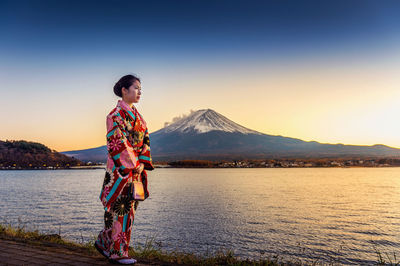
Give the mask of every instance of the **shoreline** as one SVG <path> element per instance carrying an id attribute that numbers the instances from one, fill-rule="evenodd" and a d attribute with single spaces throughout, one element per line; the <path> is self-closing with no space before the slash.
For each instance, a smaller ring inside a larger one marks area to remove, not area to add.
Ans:
<path id="1" fill-rule="evenodd" d="M 322 168 L 393 168 L 400 167 L 400 165 L 387 165 L 383 166 L 290 166 L 268 167 L 213 167 L 191 166 L 171 166 L 153 167 L 156 169 L 170 168 L 177 169 L 215 169 L 299 169 Z M 55 169 L 47 168 L 34 169 L 30 168 L 0 168 L 0 171 L 7 171 L 30 170 L 34 171 L 39 170 L 77 170 L 89 170 L 106 169 L 105 165 L 104 167 L 94 167 L 60 168 L 53 168 Z"/>
<path id="2" fill-rule="evenodd" d="M 235 256 L 231 250 L 218 250 L 213 254 L 197 255 L 193 253 L 187 253 L 179 251 L 173 251 L 169 252 L 161 249 L 154 244 L 154 239 L 150 239 L 143 246 L 139 245 L 135 249 L 129 246 L 129 255 L 137 260 L 137 265 L 229 265 L 282 265 L 289 262 L 278 261 L 279 259 L 272 260 L 269 258 L 261 258 L 257 260 L 241 259 Z M 60 254 L 64 254 L 60 250 L 66 250 L 76 253 L 70 259 L 79 259 L 84 256 L 88 259 L 92 258 L 100 263 L 107 262 L 107 259 L 100 255 L 94 246 L 94 239 L 85 243 L 77 243 L 73 241 L 64 239 L 59 234 L 45 234 L 41 233 L 37 230 L 33 231 L 27 231 L 22 227 L 12 227 L 10 224 L 6 225 L 0 223 L 0 247 L 2 242 L 7 241 L 22 243 L 30 249 L 28 253 L 24 252 L 25 256 L 33 258 L 37 255 L 36 250 L 48 250 L 56 248 Z M 289 261 L 293 265 L 303 265 L 305 263 Z M 90 264 L 95 264 L 92 262 L 86 262 Z"/>
<path id="3" fill-rule="evenodd" d="M 9 224 L 4 224 L 0 223 L 0 246 L 8 247 L 8 252 L 3 252 L 0 257 L 4 263 L 4 260 L 12 265 L 34 265 L 35 263 L 50 263 L 57 264 L 108 265 L 108 260 L 101 255 L 99 253 L 94 246 L 95 236 L 92 240 L 83 243 L 79 243 L 62 238 L 59 234 L 48 234 L 40 233 L 38 230 L 30 231 L 25 230 L 24 227 L 14 227 Z M 285 260 L 279 254 L 272 257 L 263 257 L 261 256 L 257 259 L 242 259 L 234 255 L 232 249 L 224 249 L 209 253 L 198 255 L 177 250 L 171 251 L 162 250 L 153 237 L 143 245 L 139 245 L 134 248 L 129 246 L 129 255 L 137 260 L 136 265 L 241 265 L 245 266 L 256 265 L 270 266 L 281 265 L 341 265 L 340 258 L 330 258 L 329 262 L 321 262 L 319 258 L 311 262 L 304 262 L 299 259 L 291 260 Z M 393 260 L 389 256 L 387 261 L 381 252 L 375 249 L 377 254 L 377 260 L 376 265 L 399 265 L 395 254 Z M 17 247 L 10 250 L 9 247 Z"/>

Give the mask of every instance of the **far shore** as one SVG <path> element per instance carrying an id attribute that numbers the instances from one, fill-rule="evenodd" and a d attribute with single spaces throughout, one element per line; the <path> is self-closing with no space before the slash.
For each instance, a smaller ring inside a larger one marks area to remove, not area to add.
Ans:
<path id="1" fill-rule="evenodd" d="M 279 158 L 277 159 L 251 159 L 221 160 L 216 161 L 208 160 L 195 160 L 191 159 L 170 161 L 161 161 L 153 162 L 154 168 L 371 168 L 394 167 L 400 167 L 400 158 L 309 158 L 305 159 L 291 158 Z M 83 162 L 75 165 L 63 164 L 54 162 L 55 165 L 44 164 L 42 165 L 23 165 L 13 164 L 9 165 L 0 163 L 0 170 L 71 170 L 104 169 L 106 168 L 106 164 L 102 162 Z"/>
<path id="2" fill-rule="evenodd" d="M 266 169 L 271 168 L 275 169 L 300 168 L 308 168 L 306 169 L 313 168 L 393 168 L 400 167 L 399 165 L 386 165 L 384 166 L 290 166 L 268 167 L 256 167 L 252 166 L 242 167 L 220 167 L 188 166 L 154 166 L 154 168 L 172 168 L 195 169 L 209 169 L 207 168 L 220 169 L 228 168 L 230 169 L 234 168 L 239 169 L 253 168 L 260 169 Z M 75 167 L 63 168 L 57 167 L 59 168 L 15 168 L 17 167 L 9 168 L 0 168 L 0 171 L 25 170 L 33 170 L 31 171 L 40 170 L 89 170 L 106 169 L 106 166 L 99 166 L 95 167 Z"/>

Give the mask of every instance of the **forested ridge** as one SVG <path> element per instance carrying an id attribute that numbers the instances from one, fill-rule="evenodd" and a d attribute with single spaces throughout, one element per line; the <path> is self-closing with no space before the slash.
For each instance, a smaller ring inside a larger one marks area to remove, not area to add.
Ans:
<path id="1" fill-rule="evenodd" d="M 75 166 L 85 164 L 76 158 L 67 156 L 49 148 L 41 143 L 33 142 L 22 140 L 7 140 L 5 141 L 0 141 L 0 167 L 5 168 L 15 167 L 16 168 L 41 168 L 56 167 L 65 168 L 71 166 Z"/>

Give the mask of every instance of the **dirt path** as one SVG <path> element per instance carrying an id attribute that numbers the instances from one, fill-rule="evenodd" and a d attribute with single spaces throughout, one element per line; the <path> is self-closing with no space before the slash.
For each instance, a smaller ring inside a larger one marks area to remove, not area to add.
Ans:
<path id="1" fill-rule="evenodd" d="M 89 256 L 78 249 L 74 249 L 69 247 L 64 247 L 58 244 L 41 244 L 41 245 L 13 239 L 0 239 L 0 265 L 78 265 L 116 265 L 114 264 L 110 264 L 106 258 L 99 254 L 97 255 Z M 146 265 L 150 264 L 146 264 L 136 263 L 137 266 Z"/>

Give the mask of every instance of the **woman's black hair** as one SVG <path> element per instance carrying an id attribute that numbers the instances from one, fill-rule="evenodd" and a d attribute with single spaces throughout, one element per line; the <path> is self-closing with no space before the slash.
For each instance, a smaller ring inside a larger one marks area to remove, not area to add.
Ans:
<path id="1" fill-rule="evenodd" d="M 120 78 L 118 82 L 114 85 L 113 90 L 116 96 L 122 97 L 122 89 L 124 86 L 127 90 L 137 79 L 140 83 L 141 82 L 139 78 L 133 75 L 129 74 L 130 75 L 126 75 Z"/>

